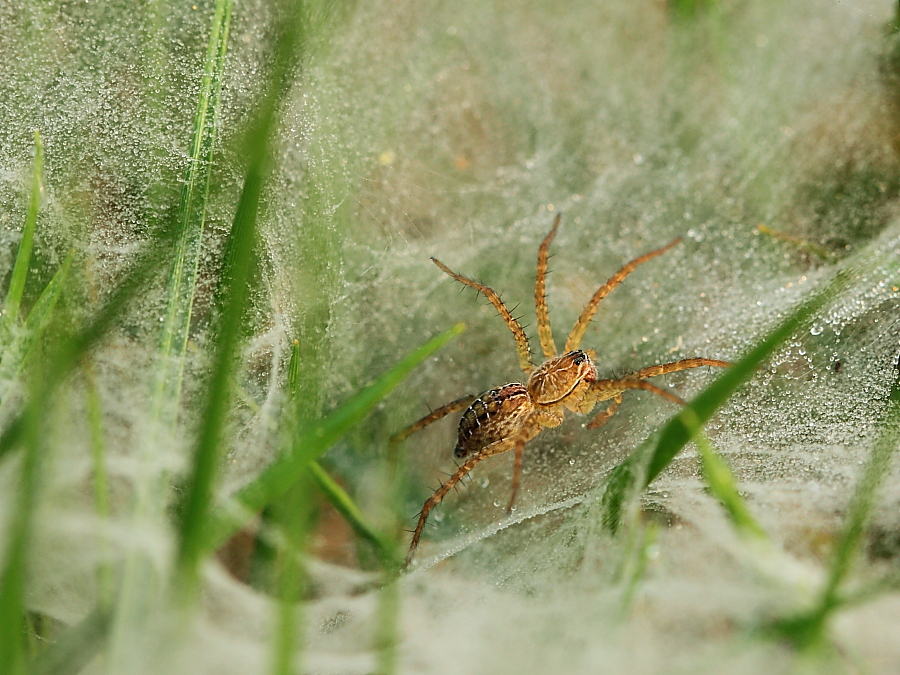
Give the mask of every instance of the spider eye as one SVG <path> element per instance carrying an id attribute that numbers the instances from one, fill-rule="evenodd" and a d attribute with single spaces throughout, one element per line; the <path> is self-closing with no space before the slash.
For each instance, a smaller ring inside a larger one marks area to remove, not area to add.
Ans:
<path id="1" fill-rule="evenodd" d="M 578 352 L 575 356 L 573 360 L 574 365 L 581 365 L 586 359 L 586 355 L 582 352 Z"/>

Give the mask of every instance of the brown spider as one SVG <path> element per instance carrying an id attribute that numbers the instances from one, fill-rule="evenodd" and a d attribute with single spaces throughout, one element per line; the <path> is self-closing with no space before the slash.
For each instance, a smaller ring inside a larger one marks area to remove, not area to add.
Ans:
<path id="1" fill-rule="evenodd" d="M 535 296 L 540 344 L 546 360 L 538 367 L 532 364 L 528 339 L 522 327 L 492 289 L 454 272 L 433 257 L 433 262 L 449 276 L 485 295 L 506 322 L 514 335 L 520 366 L 528 377 L 526 384 L 512 382 L 476 396 L 466 396 L 439 408 L 391 438 L 391 456 L 395 455 L 397 445 L 412 434 L 453 412 L 466 408 L 459 422 L 457 443 L 453 452 L 457 458 L 468 458 L 425 502 L 419 516 L 406 559 L 408 566 L 420 540 L 428 514 L 463 477 L 481 460 L 515 448 L 515 457 L 511 496 L 507 511 L 512 509 L 519 486 L 524 446 L 543 429 L 560 426 L 566 410 L 583 414 L 590 412 L 599 401 L 613 401 L 586 426 L 591 429 L 601 426 L 615 413 L 627 389 L 639 389 L 649 391 L 677 404 L 685 404 L 682 399 L 644 380 L 651 377 L 702 366 L 728 367 L 730 362 L 703 358 L 693 358 L 644 368 L 617 379 L 599 379 L 593 362 L 596 357 L 594 350 L 580 350 L 579 345 L 601 300 L 639 265 L 669 250 L 679 242 L 679 237 L 664 247 L 638 257 L 624 266 L 597 290 L 582 312 L 567 339 L 564 354 L 558 357 L 552 333 L 545 296 L 545 283 L 549 248 L 561 221 L 558 214 L 552 228 L 541 244 L 538 257 Z"/>

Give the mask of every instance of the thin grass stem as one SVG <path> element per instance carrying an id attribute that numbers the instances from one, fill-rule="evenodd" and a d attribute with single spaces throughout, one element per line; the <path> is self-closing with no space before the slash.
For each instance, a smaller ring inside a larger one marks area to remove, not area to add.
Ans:
<path id="1" fill-rule="evenodd" d="M 220 94 L 233 0 L 217 0 L 210 33 L 190 146 L 188 164 L 183 180 L 183 186 L 177 214 L 177 239 L 167 292 L 166 307 L 159 348 L 160 364 L 157 379 L 154 403 L 154 414 L 160 415 L 164 405 L 171 412 L 175 410 L 180 397 L 185 353 L 191 320 L 213 159 L 216 126 L 219 110 Z"/>
<path id="2" fill-rule="evenodd" d="M 43 169 L 43 148 L 39 133 L 35 130 L 35 160 L 29 202 L 21 239 L 12 274 L 3 314 L 6 320 L 10 325 L 14 325 L 18 317 L 21 302 L 30 266 L 34 234 L 43 191 L 42 173 Z"/>

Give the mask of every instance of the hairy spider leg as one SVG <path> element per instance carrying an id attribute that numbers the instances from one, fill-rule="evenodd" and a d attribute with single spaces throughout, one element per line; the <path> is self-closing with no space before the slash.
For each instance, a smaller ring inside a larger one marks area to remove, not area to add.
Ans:
<path id="1" fill-rule="evenodd" d="M 589 324 L 595 313 L 600 302 L 633 271 L 640 265 L 664 253 L 679 243 L 680 237 L 661 248 L 638 257 L 625 265 L 597 290 L 580 315 L 568 337 L 564 351 L 568 352 L 577 349 L 580 345 Z"/>
<path id="2" fill-rule="evenodd" d="M 414 423 L 392 436 L 389 442 L 389 460 L 391 467 L 396 466 L 397 456 L 397 449 L 400 443 L 413 434 L 448 415 L 468 407 L 477 397 L 473 395 L 467 395 L 438 408 Z"/>
<path id="3" fill-rule="evenodd" d="M 670 401 L 681 405 L 685 403 L 682 399 L 652 384 L 645 382 L 644 378 L 656 376 L 704 366 L 727 367 L 733 364 L 726 361 L 702 358 L 691 358 L 675 362 L 647 367 L 626 375 L 623 379 L 599 380 L 591 385 L 581 408 L 582 412 L 588 412 L 597 402 L 614 399 L 613 403 L 605 410 L 600 413 L 588 424 L 587 428 L 592 429 L 596 428 L 607 422 L 616 411 L 621 400 L 622 391 L 626 389 L 642 389 L 657 394 Z"/>
<path id="4" fill-rule="evenodd" d="M 557 214 L 551 230 L 543 241 L 539 249 L 535 289 L 535 302 L 539 336 L 541 347 L 546 358 L 556 357 L 557 353 L 552 331 L 546 300 L 546 278 L 549 252 L 549 248 L 557 232 L 561 218 L 561 214 Z"/>
<path id="5" fill-rule="evenodd" d="M 520 484 L 522 467 L 523 453 L 526 443 L 536 436 L 544 428 L 551 428 L 558 427 L 565 417 L 560 413 L 539 409 L 532 413 L 526 421 L 524 427 L 515 437 L 515 454 L 511 496 L 507 508 L 507 513 L 511 513 L 516 499 Z"/>
<path id="6" fill-rule="evenodd" d="M 723 367 L 728 367 L 733 364 L 727 361 L 703 358 L 690 358 L 671 363 L 652 366 L 644 368 L 629 374 L 625 378 L 634 378 L 643 379 L 648 377 L 652 377 L 704 366 Z"/>
<path id="7" fill-rule="evenodd" d="M 611 399 L 629 389 L 637 389 L 652 392 L 673 403 L 684 405 L 685 401 L 676 395 L 644 380 L 629 378 L 622 379 L 615 379 L 599 380 L 591 384 L 582 403 L 582 410 L 588 411 L 598 402 Z"/>
<path id="8" fill-rule="evenodd" d="M 528 339 L 522 327 L 505 305 L 497 293 L 490 288 L 473 280 L 452 271 L 437 259 L 433 257 L 431 259 L 440 269 L 453 278 L 483 294 L 494 306 L 505 321 L 514 335 L 520 368 L 527 374 L 530 374 L 534 368 L 531 358 Z"/>
<path id="9" fill-rule="evenodd" d="M 419 514 L 418 521 L 412 537 L 409 549 L 405 560 L 404 567 L 408 567 L 420 540 L 428 515 L 433 508 L 440 503 L 449 491 L 461 480 L 482 460 L 492 455 L 501 453 L 510 450 L 516 439 L 503 439 L 487 446 L 460 465 L 456 472 L 441 485 L 425 502 Z"/>
<path id="10" fill-rule="evenodd" d="M 596 415 L 592 421 L 587 426 L 588 429 L 594 429 L 598 428 L 607 422 L 616 412 L 623 399 L 622 392 L 612 397 L 612 401 L 605 410 Z"/>

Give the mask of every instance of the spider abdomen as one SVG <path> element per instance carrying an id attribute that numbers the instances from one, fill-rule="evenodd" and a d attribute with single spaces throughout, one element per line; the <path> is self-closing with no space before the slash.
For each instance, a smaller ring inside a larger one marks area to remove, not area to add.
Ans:
<path id="1" fill-rule="evenodd" d="M 521 429 L 527 417 L 535 409 L 532 400 L 525 386 L 520 383 L 509 383 L 481 394 L 465 411 L 460 420 L 458 430 L 458 440 L 454 451 L 455 457 L 462 458 L 480 451 L 493 443 L 509 438 Z"/>

